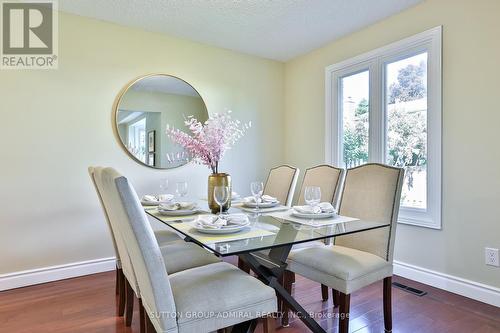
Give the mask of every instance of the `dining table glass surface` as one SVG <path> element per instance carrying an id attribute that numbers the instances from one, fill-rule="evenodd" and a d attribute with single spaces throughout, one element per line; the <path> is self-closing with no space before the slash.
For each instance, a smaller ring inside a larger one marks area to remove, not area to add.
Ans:
<path id="1" fill-rule="evenodd" d="M 384 223 L 347 218 L 345 222 L 341 222 L 344 217 L 340 216 L 336 217 L 339 222 L 328 225 L 316 226 L 297 223 L 284 217 L 277 217 L 248 213 L 250 224 L 247 230 L 235 234 L 213 235 L 198 232 L 192 226 L 197 217 L 181 217 L 163 216 L 153 207 L 145 207 L 146 213 L 180 233 L 186 236 L 186 240 L 194 242 L 212 251 L 218 256 L 229 256 L 269 249 L 322 240 L 334 237 L 380 228 L 389 227 L 390 223 Z M 232 208 L 231 211 L 239 212 L 238 208 Z"/>

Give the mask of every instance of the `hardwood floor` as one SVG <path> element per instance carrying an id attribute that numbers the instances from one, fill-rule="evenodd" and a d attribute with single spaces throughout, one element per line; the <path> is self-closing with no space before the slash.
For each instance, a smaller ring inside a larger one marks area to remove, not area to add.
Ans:
<path id="1" fill-rule="evenodd" d="M 124 333 L 139 332 L 139 315 L 135 312 L 131 328 L 125 327 L 123 318 L 116 317 L 115 277 L 114 272 L 110 272 L 7 291 L 0 293 L 0 333 L 49 333 L 69 332 Z M 426 296 L 421 297 L 393 288 L 393 332 L 430 333 L 436 332 L 465 333 L 487 333 L 500 332 L 500 309 L 466 298 L 395 276 L 394 280 L 429 292 Z M 353 294 L 350 301 L 351 306 L 350 331 L 358 333 L 383 332 L 382 281 Z M 338 319 L 326 318 L 338 310 L 333 310 L 331 292 L 328 302 L 322 302 L 320 285 L 297 276 L 294 292 L 299 302 L 322 318 L 317 319 L 328 332 L 337 332 Z M 292 316 L 289 328 L 277 328 L 278 332 L 287 333 L 308 332 L 307 328 L 297 319 Z M 262 332 L 261 323 L 256 332 Z M 138 304 L 133 309 L 139 309 Z"/>

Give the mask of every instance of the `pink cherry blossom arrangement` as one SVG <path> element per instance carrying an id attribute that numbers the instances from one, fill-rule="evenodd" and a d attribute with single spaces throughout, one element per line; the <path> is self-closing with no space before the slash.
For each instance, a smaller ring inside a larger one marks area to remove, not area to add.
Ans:
<path id="1" fill-rule="evenodd" d="M 251 122 L 243 124 L 238 120 L 231 119 L 231 111 L 229 110 L 222 113 L 216 113 L 210 116 L 208 120 L 202 123 L 192 116 L 188 117 L 184 124 L 191 130 L 191 134 L 182 131 L 167 125 L 166 135 L 174 142 L 182 146 L 193 158 L 195 162 L 208 166 L 214 173 L 218 173 L 218 165 L 226 150 L 230 149 L 245 133 L 251 126 Z"/>

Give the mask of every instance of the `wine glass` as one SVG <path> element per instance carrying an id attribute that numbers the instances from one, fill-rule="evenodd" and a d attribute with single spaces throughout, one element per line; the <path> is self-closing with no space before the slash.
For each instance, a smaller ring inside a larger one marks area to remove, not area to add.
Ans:
<path id="1" fill-rule="evenodd" d="M 256 204 L 257 214 L 260 210 L 260 203 L 263 192 L 263 183 L 259 181 L 255 181 L 251 183 L 251 192 L 255 200 Z"/>
<path id="2" fill-rule="evenodd" d="M 158 196 L 158 200 L 160 201 L 163 201 L 166 197 L 169 185 L 169 180 L 166 178 L 162 178 L 164 179 L 160 179 L 160 185 L 159 183 L 160 192 Z"/>
<path id="3" fill-rule="evenodd" d="M 160 179 L 160 183 L 159 185 L 161 193 L 162 194 L 166 194 L 169 186 L 169 180 L 166 178 L 162 178 L 164 179 Z"/>
<path id="4" fill-rule="evenodd" d="M 214 192 L 213 194 L 215 202 L 220 206 L 220 212 L 219 216 L 222 215 L 223 211 L 223 205 L 227 203 L 229 199 L 229 187 L 227 186 L 215 186 L 214 188 Z"/>
<path id="5" fill-rule="evenodd" d="M 306 186 L 304 194 L 304 198 L 307 205 L 313 207 L 320 203 L 321 197 L 321 191 L 320 187 L 316 186 Z"/>
<path id="6" fill-rule="evenodd" d="M 179 198 L 181 198 L 185 197 L 188 193 L 188 183 L 185 181 L 181 181 L 183 182 L 177 182 L 176 185 L 176 193 Z"/>

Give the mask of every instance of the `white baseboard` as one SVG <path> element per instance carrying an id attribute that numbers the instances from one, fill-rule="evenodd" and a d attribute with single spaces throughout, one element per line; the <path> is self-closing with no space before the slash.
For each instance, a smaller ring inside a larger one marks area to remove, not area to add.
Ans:
<path id="1" fill-rule="evenodd" d="M 23 271 L 0 275 L 0 291 L 23 287 L 33 285 L 60 280 L 87 275 L 114 270 L 116 263 L 114 256 L 109 258 L 105 258 L 55 266 Z"/>
<path id="2" fill-rule="evenodd" d="M 469 280 L 446 274 L 398 261 L 394 261 L 394 274 L 422 283 L 476 300 L 499 307 L 500 307 L 500 289 L 493 286 L 483 284 Z"/>

